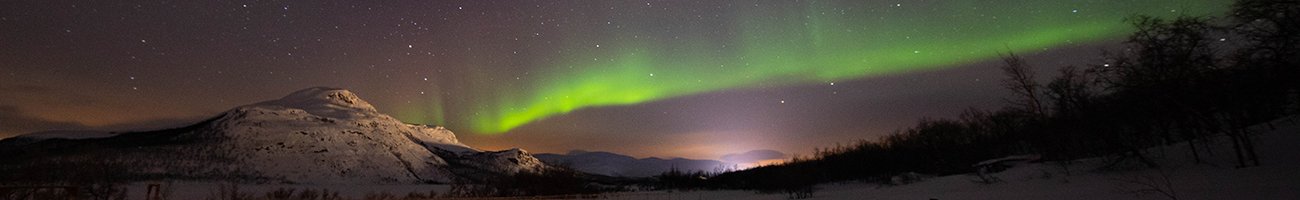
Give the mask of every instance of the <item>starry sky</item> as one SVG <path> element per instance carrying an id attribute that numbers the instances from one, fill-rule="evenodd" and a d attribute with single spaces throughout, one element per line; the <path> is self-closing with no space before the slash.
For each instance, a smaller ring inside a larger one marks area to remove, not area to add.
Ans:
<path id="1" fill-rule="evenodd" d="M 178 126 L 208 118 L 233 107 L 275 98 L 313 85 L 347 88 L 404 122 L 449 126 L 468 145 L 489 149 L 520 147 L 536 152 L 565 152 L 573 149 L 611 151 L 630 155 L 716 159 L 727 154 L 763 149 L 805 155 L 814 148 L 874 138 L 908 126 L 921 117 L 949 117 L 969 108 L 993 109 L 1002 106 L 1008 94 L 999 87 L 998 56 L 1012 53 L 1023 55 L 1048 76 L 1057 66 L 1097 64 L 1099 49 L 1112 48 L 1131 30 L 1123 19 L 1138 14 L 1158 16 L 1213 16 L 1227 11 L 1229 0 L 858 0 L 832 1 L 427 1 L 278 1 L 270 0 L 170 1 L 162 0 L 11 0 L 0 2 L 0 138 L 44 130 L 144 130 Z"/>

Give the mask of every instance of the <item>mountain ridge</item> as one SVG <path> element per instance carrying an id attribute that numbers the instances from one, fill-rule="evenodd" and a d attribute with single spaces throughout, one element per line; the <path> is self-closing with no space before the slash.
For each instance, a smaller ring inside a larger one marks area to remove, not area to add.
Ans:
<path id="1" fill-rule="evenodd" d="M 575 150 L 564 154 L 540 153 L 533 156 L 548 163 L 567 166 L 581 172 L 611 176 L 636 177 L 648 177 L 655 176 L 670 170 L 716 172 L 721 171 L 734 170 L 738 168 L 738 164 L 714 160 L 700 160 L 681 158 L 660 158 L 656 157 L 638 158 L 611 152 L 597 151 L 585 151 Z"/>
<path id="2" fill-rule="evenodd" d="M 0 141 L 0 158 L 7 161 L 0 165 L 1 180 L 52 181 L 76 178 L 53 174 L 45 169 L 76 168 L 97 165 L 126 174 L 112 179 L 144 180 L 170 177 L 189 179 L 292 183 L 445 183 L 483 180 L 523 172 L 538 172 L 551 168 L 523 150 L 483 151 L 460 143 L 452 132 L 443 127 L 404 123 L 379 111 L 351 91 L 339 88 L 313 87 L 294 92 L 281 98 L 236 107 L 207 120 L 181 128 L 116 134 L 108 137 L 79 139 L 50 137 L 38 138 L 21 136 Z"/>

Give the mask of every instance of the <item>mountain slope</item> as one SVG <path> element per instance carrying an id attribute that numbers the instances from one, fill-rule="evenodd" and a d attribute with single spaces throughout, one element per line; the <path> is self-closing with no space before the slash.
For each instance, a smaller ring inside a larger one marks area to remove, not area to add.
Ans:
<path id="1" fill-rule="evenodd" d="M 51 174 L 49 169 L 67 168 L 73 172 L 81 166 L 98 165 L 117 171 L 130 172 L 115 179 L 148 179 L 165 178 L 237 180 L 267 182 L 308 183 L 443 183 L 464 180 L 481 180 L 485 176 L 507 175 L 525 171 L 545 170 L 546 166 L 524 151 L 515 149 L 495 152 L 486 152 L 461 144 L 452 132 L 444 128 L 404 123 L 380 112 L 348 90 L 318 87 L 298 91 L 279 99 L 237 107 L 214 118 L 191 126 L 177 129 L 121 134 L 110 137 L 81 139 L 52 138 L 11 145 L 0 141 L 0 157 L 8 161 L 0 163 L 0 171 L 15 177 L 6 180 L 27 180 L 31 181 L 60 180 L 60 176 Z M 460 174 L 452 171 L 472 171 L 472 174 Z M 30 141 L 32 137 L 20 137 Z"/>

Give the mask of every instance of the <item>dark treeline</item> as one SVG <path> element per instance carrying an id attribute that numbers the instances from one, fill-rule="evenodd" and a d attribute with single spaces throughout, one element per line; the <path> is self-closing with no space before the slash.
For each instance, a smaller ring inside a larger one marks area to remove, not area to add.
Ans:
<path id="1" fill-rule="evenodd" d="M 1005 55 L 1003 71 L 1009 76 L 1004 83 L 1016 96 L 1007 100 L 1011 106 L 995 111 L 967 110 L 956 119 L 923 119 L 915 126 L 872 141 L 862 140 L 850 145 L 816 150 L 814 155 L 795 158 L 783 164 L 717 174 L 674 172 L 658 176 L 661 187 L 680 189 L 747 189 L 790 192 L 805 191 L 813 184 L 840 181 L 873 181 L 887 183 L 896 175 L 911 172 L 944 175 L 974 172 L 972 164 L 1009 155 L 1038 154 L 1046 161 L 1060 163 L 1068 170 L 1069 160 L 1092 157 L 1106 157 L 1112 167 L 1122 162 L 1152 168 L 1161 166 L 1146 157 L 1143 150 L 1154 146 L 1178 144 L 1197 152 L 1205 152 L 1211 137 L 1224 136 L 1230 140 L 1238 168 L 1260 165 L 1248 127 L 1297 113 L 1300 102 L 1300 60 L 1296 49 L 1300 44 L 1300 0 L 1238 0 L 1227 18 L 1185 17 L 1166 19 L 1138 16 L 1128 20 L 1137 30 L 1127 39 L 1125 48 L 1105 54 L 1098 63 L 1082 67 L 1062 67 L 1059 75 L 1045 84 L 1039 84 L 1030 65 L 1015 55 Z M 1201 155 L 1196 153 L 1196 162 L 1201 162 Z"/>

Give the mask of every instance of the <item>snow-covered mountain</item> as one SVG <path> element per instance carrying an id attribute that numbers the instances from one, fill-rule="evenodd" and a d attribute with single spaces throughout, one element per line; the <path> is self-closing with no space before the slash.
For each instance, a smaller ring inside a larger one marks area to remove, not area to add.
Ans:
<path id="1" fill-rule="evenodd" d="M 691 172 L 697 171 L 714 172 L 729 170 L 734 170 L 737 166 L 736 164 L 713 160 L 697 160 L 680 158 L 664 159 L 652 157 L 639 159 L 629 156 L 607 152 L 593 151 L 581 151 L 575 150 L 565 154 L 537 154 L 536 157 L 548 163 L 568 166 L 576 170 L 588 173 L 612 176 L 633 177 L 648 177 L 657 175 L 675 168 L 680 171 Z"/>
<path id="2" fill-rule="evenodd" d="M 107 170 L 128 172 L 130 179 L 176 178 L 185 179 L 234 179 L 247 181 L 301 183 L 438 183 L 481 180 L 488 177 L 550 169 L 524 150 L 484 151 L 461 144 L 453 133 L 445 128 L 405 123 L 379 112 L 370 104 L 348 90 L 318 87 L 298 91 L 279 99 L 237 107 L 214 118 L 187 127 L 165 130 L 117 134 L 107 137 L 68 138 L 45 135 L 22 136 L 0 141 L 0 168 L 1 179 L 18 180 L 59 180 L 62 175 L 52 173 L 50 169 L 70 169 L 78 172 L 81 167 L 94 166 Z"/>

